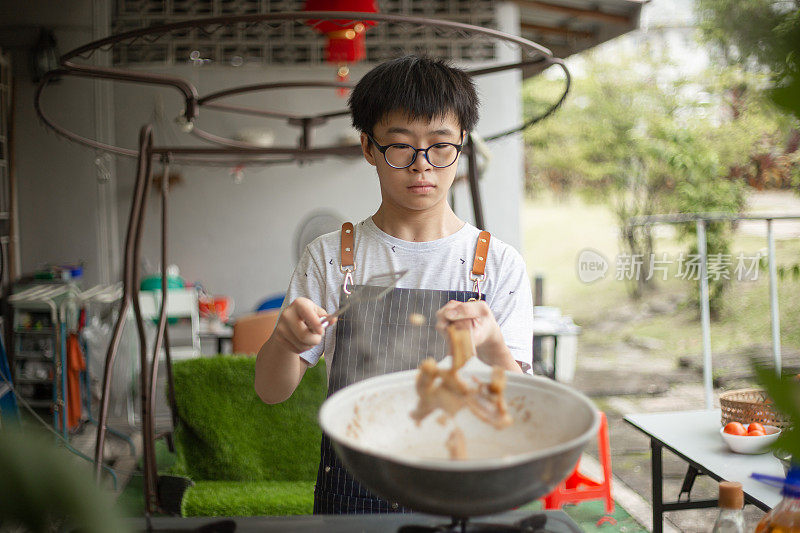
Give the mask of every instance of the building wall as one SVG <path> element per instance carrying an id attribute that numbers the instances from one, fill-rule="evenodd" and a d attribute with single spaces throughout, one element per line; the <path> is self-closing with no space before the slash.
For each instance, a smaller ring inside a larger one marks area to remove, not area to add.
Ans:
<path id="1" fill-rule="evenodd" d="M 93 39 L 93 1 L 79 0 L 67 3 L 54 1 L 6 2 L 0 5 L 0 18 L 5 26 L 14 28 L 5 34 L 14 65 L 15 86 L 14 133 L 16 175 L 18 187 L 20 254 L 22 272 L 29 272 L 45 262 L 56 263 L 86 261 L 86 282 L 95 283 L 99 280 L 100 248 L 97 241 L 99 226 L 97 204 L 99 189 L 93 152 L 68 142 L 46 129 L 37 118 L 33 104 L 36 85 L 32 82 L 29 67 L 31 45 L 36 41 L 39 25 L 53 29 L 61 53 Z M 44 107 L 57 122 L 68 124 L 85 135 L 95 135 L 97 125 L 94 110 L 95 96 L 91 82 L 63 80 L 44 96 Z"/>

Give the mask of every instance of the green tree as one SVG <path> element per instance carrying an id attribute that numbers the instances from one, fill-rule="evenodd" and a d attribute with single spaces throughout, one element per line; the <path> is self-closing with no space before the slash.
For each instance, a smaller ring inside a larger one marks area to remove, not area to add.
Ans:
<path id="1" fill-rule="evenodd" d="M 621 245 L 632 255 L 648 256 L 652 249 L 652 240 L 648 226 L 627 226 L 629 218 L 653 214 L 659 209 L 662 192 L 671 186 L 663 172 L 653 171 L 662 164 L 654 159 L 648 130 L 658 126 L 662 117 L 670 117 L 679 106 L 675 95 L 656 90 L 653 79 L 658 58 L 652 57 L 647 67 L 652 67 L 650 75 L 632 75 L 631 63 L 623 59 L 607 61 L 588 53 L 584 74 L 575 78 L 572 95 L 557 118 L 527 132 L 528 156 L 528 190 L 532 192 L 545 186 L 565 194 L 573 189 L 594 201 L 604 201 L 611 205 L 621 230 Z M 560 87 L 546 78 L 533 80 L 525 86 L 524 102 L 531 112 L 553 98 Z M 642 274 L 630 287 L 633 296 L 638 297 L 643 290 L 648 266 L 645 261 Z"/>
<path id="2" fill-rule="evenodd" d="M 526 132 L 528 177 L 527 189 L 531 195 L 546 187 L 564 193 L 573 190 L 593 200 L 609 202 L 620 225 L 623 251 L 647 257 L 652 250 L 652 239 L 647 226 L 629 226 L 630 218 L 664 212 L 739 212 L 745 209 L 746 184 L 762 174 L 754 154 L 786 141 L 792 122 L 771 104 L 764 93 L 769 81 L 764 74 L 749 72 L 735 66 L 713 66 L 699 75 L 678 74 L 682 69 L 654 47 L 643 45 L 629 54 L 607 59 L 596 53 L 586 54 L 578 69 L 571 95 L 558 117 Z M 543 77 L 525 83 L 524 100 L 528 112 L 536 112 L 559 91 L 559 83 Z M 730 224 L 716 223 L 707 226 L 708 254 L 727 254 L 729 250 Z M 711 287 L 712 313 L 717 314 L 726 281 L 714 280 Z M 696 251 L 695 227 L 688 224 L 681 227 L 681 234 L 690 244 L 689 254 Z M 636 298 L 646 287 L 647 263 L 641 276 L 630 292 Z"/>
<path id="3" fill-rule="evenodd" d="M 713 148 L 730 179 L 744 180 L 749 186 L 759 189 L 768 188 L 789 188 L 798 170 L 797 149 L 800 138 L 796 118 L 774 105 L 770 98 L 771 77 L 766 73 L 749 71 L 736 64 L 730 66 L 722 65 L 709 68 L 701 77 L 703 93 L 715 102 L 703 105 L 708 109 L 705 117 L 694 121 L 694 128 Z"/>
<path id="4" fill-rule="evenodd" d="M 672 175 L 676 177 L 676 185 L 673 191 L 664 197 L 663 204 L 668 211 L 678 213 L 735 213 L 743 211 L 745 206 L 745 185 L 741 181 L 730 179 L 717 153 L 706 145 L 710 137 L 703 137 L 705 128 L 687 128 L 672 132 L 663 132 L 667 139 L 661 146 L 661 156 L 666 161 Z M 730 255 L 731 227 L 730 222 L 706 222 L 706 244 L 709 267 L 715 262 L 721 262 L 722 258 Z M 709 291 L 709 305 L 712 318 L 717 318 L 721 310 L 722 296 L 729 282 L 725 277 L 710 277 L 708 281 Z M 687 223 L 678 226 L 679 236 L 689 243 L 688 255 L 698 254 L 696 225 Z M 699 289 L 695 294 L 695 301 L 699 303 Z"/>
<path id="5" fill-rule="evenodd" d="M 776 103 L 800 119 L 800 0 L 697 0 L 696 7 L 701 32 L 706 42 L 718 47 L 721 54 L 729 64 L 737 64 L 749 69 L 767 67 L 774 83 L 770 93 Z"/>
<path id="6" fill-rule="evenodd" d="M 718 54 L 725 64 L 736 67 L 730 70 L 757 74 L 760 78 L 756 90 L 744 83 L 738 91 L 731 91 L 733 110 L 737 111 L 737 99 L 742 96 L 768 97 L 785 112 L 800 119 L 800 0 L 698 0 L 696 6 L 702 39 Z M 763 138 L 761 152 L 751 155 L 751 161 L 756 168 L 750 184 L 760 188 L 766 186 L 792 186 L 800 193 L 800 130 L 795 119 L 789 136 L 783 139 Z M 789 117 L 784 115 L 782 120 L 787 121 Z"/>
<path id="7" fill-rule="evenodd" d="M 715 43 L 729 62 L 748 68 L 755 64 L 768 67 L 771 75 L 772 87 L 769 93 L 773 101 L 800 119 L 800 19 L 800 5 L 799 1 L 741 0 L 698 0 L 697 5 L 702 30 L 707 41 Z M 775 446 L 789 453 L 795 466 L 800 462 L 800 381 L 794 376 L 776 375 L 774 368 L 762 367 L 756 364 L 757 379 L 764 387 L 776 408 L 792 421 L 791 427 L 785 429 Z M 787 146 L 786 155 L 794 153 L 794 183 L 799 184 L 796 170 L 798 166 L 797 147 L 800 137 L 795 127 L 793 141 Z"/>

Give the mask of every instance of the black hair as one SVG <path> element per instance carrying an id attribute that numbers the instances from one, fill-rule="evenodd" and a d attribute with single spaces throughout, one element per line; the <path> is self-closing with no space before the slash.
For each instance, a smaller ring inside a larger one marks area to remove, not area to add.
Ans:
<path id="1" fill-rule="evenodd" d="M 441 118 L 451 111 L 455 114 L 462 130 L 471 131 L 477 122 L 479 102 L 472 77 L 464 71 L 448 64 L 445 60 L 417 55 L 408 55 L 379 64 L 361 78 L 352 91 L 348 102 L 352 115 L 352 125 L 361 132 L 372 133 L 374 126 L 392 111 L 405 112 L 410 120 Z"/>

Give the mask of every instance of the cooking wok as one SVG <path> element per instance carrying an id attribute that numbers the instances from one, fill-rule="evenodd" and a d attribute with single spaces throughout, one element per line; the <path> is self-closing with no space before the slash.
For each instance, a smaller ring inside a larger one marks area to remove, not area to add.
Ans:
<path id="1" fill-rule="evenodd" d="M 319 420 L 323 431 L 329 436 L 340 459 L 354 477 L 379 496 L 419 512 L 464 518 L 501 512 L 544 496 L 572 471 L 586 443 L 598 432 L 599 417 L 593 404 L 581 393 L 549 379 L 509 373 L 505 394 L 514 423 L 501 431 L 481 421 L 467 409 L 462 409 L 451 422 L 442 424 L 438 412 L 428 416 L 418 427 L 409 414 L 418 401 L 414 386 L 417 369 L 370 378 L 342 389 L 326 400 L 320 409 Z M 445 444 L 449 434 L 456 425 L 463 431 L 467 445 L 467 460 L 450 460 Z M 473 376 L 484 382 L 490 381 L 491 369 L 474 358 L 460 371 L 468 381 Z"/>

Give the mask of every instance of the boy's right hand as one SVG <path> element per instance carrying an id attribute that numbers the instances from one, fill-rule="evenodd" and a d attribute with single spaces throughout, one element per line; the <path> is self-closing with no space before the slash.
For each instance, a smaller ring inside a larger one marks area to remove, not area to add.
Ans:
<path id="1" fill-rule="evenodd" d="M 281 344 L 294 353 L 299 354 L 308 350 L 322 342 L 324 330 L 320 319 L 327 315 L 326 311 L 307 298 L 299 297 L 284 309 L 270 339 Z"/>

